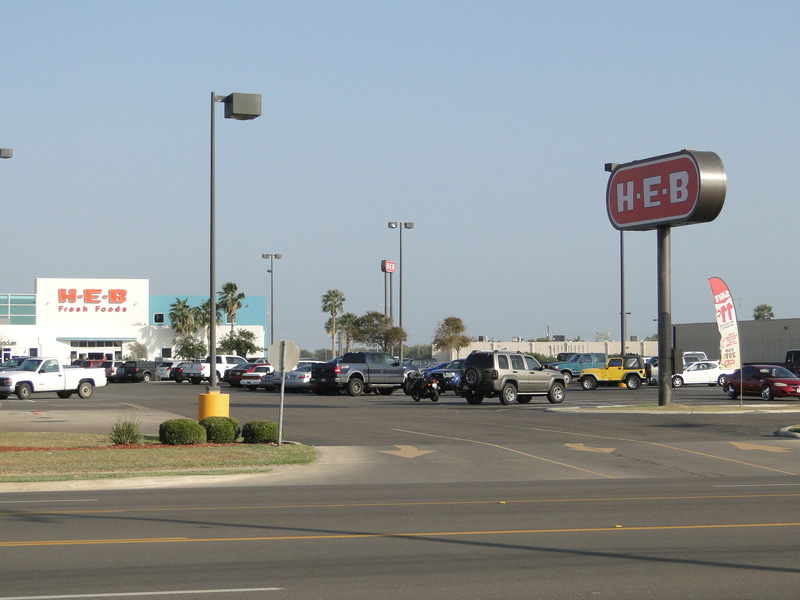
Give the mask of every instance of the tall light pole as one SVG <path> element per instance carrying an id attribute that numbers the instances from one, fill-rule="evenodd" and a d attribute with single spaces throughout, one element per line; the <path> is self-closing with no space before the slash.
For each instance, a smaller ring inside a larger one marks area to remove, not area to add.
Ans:
<path id="1" fill-rule="evenodd" d="M 262 254 L 262 259 L 270 259 L 270 268 L 267 270 L 270 275 L 270 345 L 274 344 L 274 259 L 281 259 L 283 254 L 264 253 L 266 254 Z"/>
<path id="2" fill-rule="evenodd" d="M 224 117 L 238 120 L 252 120 L 261 115 L 261 94 L 253 94 L 233 93 L 226 96 L 218 96 L 213 91 L 211 95 L 210 126 L 210 281 L 209 300 L 210 324 L 209 333 L 210 353 L 210 366 L 208 393 L 218 393 L 219 389 L 217 384 L 216 369 L 216 255 L 215 249 L 216 243 L 215 168 L 215 103 L 222 102 L 225 106 Z"/>
<path id="3" fill-rule="evenodd" d="M 624 231 L 620 229 L 619 249 L 620 259 L 619 257 L 620 267 L 620 314 L 621 322 L 620 326 L 621 330 L 621 355 L 625 355 L 626 351 L 627 321 L 627 316 L 630 312 L 626 312 L 625 297 L 625 279 L 624 256 Z M 604 168 L 605 172 L 613 172 L 619 165 L 619 163 L 605 163 Z"/>
<path id="4" fill-rule="evenodd" d="M 391 222 L 388 222 L 388 228 L 393 229 L 399 229 L 399 260 L 398 264 L 399 276 L 399 326 L 402 330 L 403 324 L 403 252 L 402 233 L 403 229 L 413 229 L 415 223 L 411 222 L 404 222 L 395 221 Z M 400 360 L 402 363 L 403 357 L 403 343 L 401 340 L 400 347 Z"/>

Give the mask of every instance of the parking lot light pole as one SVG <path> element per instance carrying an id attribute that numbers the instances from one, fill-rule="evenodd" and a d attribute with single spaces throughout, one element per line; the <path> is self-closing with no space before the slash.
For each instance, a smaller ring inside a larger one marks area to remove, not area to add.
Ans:
<path id="1" fill-rule="evenodd" d="M 226 96 L 219 96 L 212 92 L 211 97 L 210 126 L 210 240 L 209 273 L 210 277 L 209 300 L 209 345 L 210 367 L 208 393 L 219 393 L 216 374 L 216 255 L 215 251 L 216 243 L 215 155 L 215 103 L 220 102 L 225 104 L 225 118 L 240 120 L 251 120 L 261 116 L 261 94 L 251 94 L 233 93 Z"/>
<path id="2" fill-rule="evenodd" d="M 281 259 L 283 254 L 264 253 L 266 254 L 262 254 L 262 259 L 270 259 L 270 268 L 267 270 L 270 275 L 270 345 L 274 344 L 274 259 Z"/>
<path id="3" fill-rule="evenodd" d="M 399 260 L 398 264 L 399 276 L 399 326 L 401 330 L 403 327 L 403 250 L 402 233 L 403 229 L 413 229 L 415 223 L 411 222 L 404 222 L 395 221 L 391 222 L 388 222 L 388 227 L 392 229 L 399 229 Z M 400 345 L 400 363 L 403 359 L 403 343 L 401 340 Z"/>

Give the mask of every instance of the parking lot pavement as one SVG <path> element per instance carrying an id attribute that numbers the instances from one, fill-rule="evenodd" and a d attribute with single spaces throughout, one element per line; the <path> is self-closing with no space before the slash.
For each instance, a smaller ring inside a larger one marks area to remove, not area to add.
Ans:
<path id="1" fill-rule="evenodd" d="M 92 410 L 40 410 L 18 407 L 12 408 L 0 407 L 0 430 L 11 432 L 42 432 L 87 433 L 108 434 L 116 422 L 137 421 L 144 435 L 158 435 L 160 424 L 169 419 L 182 418 L 182 415 L 140 407 L 128 406 Z"/>

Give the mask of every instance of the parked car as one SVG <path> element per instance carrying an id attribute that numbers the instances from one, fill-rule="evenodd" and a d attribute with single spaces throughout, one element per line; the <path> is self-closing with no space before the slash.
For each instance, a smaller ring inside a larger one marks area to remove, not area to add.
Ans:
<path id="1" fill-rule="evenodd" d="M 430 367 L 440 362 L 431 357 L 426 358 L 405 358 L 402 363 L 404 367 L 415 369 L 421 371 L 426 368 Z"/>
<path id="2" fill-rule="evenodd" d="M 31 357 L 23 356 L 25 357 L 15 357 L 5 361 L 0 364 L 0 371 L 11 370 L 17 370 L 20 365 L 26 360 Z"/>
<path id="3" fill-rule="evenodd" d="M 104 360 L 102 359 L 93 359 L 89 360 L 82 360 L 80 366 L 82 368 L 98 368 L 103 366 Z"/>
<path id="4" fill-rule="evenodd" d="M 183 373 L 185 366 L 191 363 L 193 361 L 183 361 L 177 363 L 173 365 L 169 372 L 168 379 L 180 383 L 183 381 L 188 379 Z"/>
<path id="5" fill-rule="evenodd" d="M 242 378 L 245 373 L 251 372 L 257 367 L 266 366 L 272 369 L 268 362 L 260 363 L 256 363 L 244 363 L 230 368 L 226 373 L 223 380 L 233 387 L 242 387 Z"/>
<path id="6" fill-rule="evenodd" d="M 155 378 L 156 368 L 156 363 L 153 361 L 134 361 L 125 361 L 123 368 L 124 372 L 121 375 L 121 381 L 134 382 L 147 382 L 151 381 Z"/>
<path id="7" fill-rule="evenodd" d="M 474 351 L 465 359 L 459 390 L 470 405 L 480 404 L 484 398 L 497 396 L 502 404 L 507 405 L 530 402 L 533 396 L 546 396 L 551 403 L 562 403 L 566 394 L 566 383 L 562 374 L 556 371 L 546 369 L 531 355 L 518 352 L 494 350 L 496 351 Z"/>
<path id="8" fill-rule="evenodd" d="M 169 375 L 170 371 L 175 363 L 172 361 L 165 361 L 158 364 L 156 368 L 156 379 L 160 380 L 164 380 L 169 379 Z"/>
<path id="9" fill-rule="evenodd" d="M 116 381 L 117 372 L 120 368 L 124 366 L 124 361 L 113 361 L 109 360 L 103 362 L 101 366 L 106 370 L 106 376 L 108 381 Z"/>
<path id="10" fill-rule="evenodd" d="M 649 384 L 658 385 L 659 364 L 658 356 L 654 356 L 646 359 L 645 366 Z"/>
<path id="11" fill-rule="evenodd" d="M 784 367 L 773 365 L 765 364 L 761 365 L 748 365 L 736 370 L 732 374 L 725 377 L 724 389 L 728 399 L 736 399 L 739 395 L 746 396 L 760 396 L 763 400 L 770 401 L 777 397 L 783 397 L 796 398 L 800 397 L 800 378 Z"/>
<path id="12" fill-rule="evenodd" d="M 688 365 L 684 368 L 683 373 L 673 375 L 672 380 L 672 385 L 677 388 L 684 385 L 699 384 L 705 384 L 711 386 L 724 385 L 726 376 L 731 374 L 734 370 L 726 370 L 720 369 L 718 361 L 700 361 Z"/>
<path id="13" fill-rule="evenodd" d="M 456 391 L 462 375 L 462 369 L 465 359 L 457 359 L 448 363 L 444 363 L 444 366 L 428 371 L 426 375 L 436 378 L 439 382 L 440 390 L 441 394 L 448 390 Z"/>
<path id="14" fill-rule="evenodd" d="M 451 361 L 445 361 L 441 362 L 437 362 L 418 369 L 423 375 L 427 376 L 431 372 L 435 370 L 443 367 L 447 365 Z"/>
<path id="15" fill-rule="evenodd" d="M 310 391 L 310 382 L 312 365 L 308 364 L 294 368 L 296 369 L 285 373 L 284 388 L 286 391 L 297 392 L 303 392 Z M 280 386 L 280 379 L 273 378 L 273 383 Z"/>
<path id="16" fill-rule="evenodd" d="M 260 387 L 266 387 L 264 384 L 268 381 L 270 381 L 274 370 L 272 366 L 268 364 L 257 364 L 250 370 L 242 373 L 240 380 L 240 385 L 252 391 L 256 390 Z"/>

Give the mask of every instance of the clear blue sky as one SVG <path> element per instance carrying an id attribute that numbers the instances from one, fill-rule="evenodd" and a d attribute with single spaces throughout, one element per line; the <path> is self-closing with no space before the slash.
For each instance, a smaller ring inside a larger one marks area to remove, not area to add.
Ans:
<path id="1" fill-rule="evenodd" d="M 2 109 L 0 113 L 0 146 L 14 148 L 14 158 L 0 163 L 4 247 L 1 292 L 31 293 L 36 277 L 149 277 L 153 294 L 195 295 L 208 292 L 209 93 L 262 93 L 264 116 L 248 123 L 225 120 L 217 106 L 218 285 L 233 280 L 246 295 L 268 295 L 267 252 L 283 253 L 275 272 L 276 335 L 310 349 L 327 346 L 320 297 L 331 287 L 346 293 L 345 311 L 384 310 L 382 259 L 398 259 L 399 236 L 387 221 L 414 221 L 415 229 L 404 232 L 404 323 L 411 344 L 428 343 L 437 324 L 448 315 L 463 318 L 469 335 L 536 338 L 550 332 L 589 339 L 606 330 L 619 340 L 619 234 L 609 223 L 605 208 L 606 162 L 625 162 L 689 148 L 717 152 L 726 166 L 729 192 L 722 213 L 713 223 L 674 228 L 672 238 L 673 322 L 684 323 L 715 319 L 708 277 L 723 277 L 740 303 L 740 319 L 750 319 L 756 304 L 771 304 L 777 318 L 800 317 L 792 257 L 797 255 L 797 191 L 793 180 L 800 162 L 799 57 L 800 3 L 789 1 L 423 1 L 30 1 L 2 3 Z M 651 231 L 626 234 L 628 334 L 644 337 L 656 332 L 656 233 Z"/>

